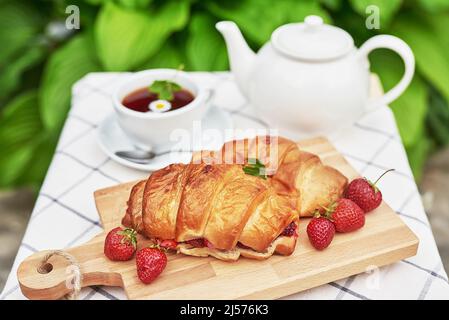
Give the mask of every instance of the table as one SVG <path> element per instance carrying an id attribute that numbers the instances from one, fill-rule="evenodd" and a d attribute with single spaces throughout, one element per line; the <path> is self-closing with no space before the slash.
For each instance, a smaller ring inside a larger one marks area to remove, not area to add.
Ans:
<path id="1" fill-rule="evenodd" d="M 17 267 L 24 258 L 37 251 L 70 247 L 84 243 L 102 230 L 93 199 L 93 192 L 101 188 L 146 177 L 146 173 L 124 167 L 114 162 L 99 149 L 96 139 L 96 131 L 99 123 L 113 111 L 110 95 L 125 77 L 129 77 L 130 73 L 92 73 L 85 76 L 74 85 L 72 92 L 72 106 L 63 129 L 56 151 L 32 213 L 27 229 L 10 274 L 0 299 L 25 299 L 18 286 L 16 275 Z M 360 174 L 373 179 L 389 168 L 396 168 L 379 183 L 386 201 L 421 240 L 417 256 L 366 273 L 357 275 L 289 296 L 284 299 L 449 299 L 449 283 L 427 218 L 391 111 L 388 106 L 382 106 L 362 118 L 354 124 L 328 137 L 332 142 Z M 227 72 L 211 73 L 191 73 L 201 86 L 215 89 L 214 105 L 225 109 L 231 114 L 235 128 L 244 129 L 250 128 L 259 129 L 267 128 L 266 123 L 258 118 L 254 109 L 239 92 L 231 74 Z M 94 287 L 82 289 L 79 299 L 127 299 L 121 288 Z M 374 81 L 373 94 L 381 90 L 378 82 Z"/>

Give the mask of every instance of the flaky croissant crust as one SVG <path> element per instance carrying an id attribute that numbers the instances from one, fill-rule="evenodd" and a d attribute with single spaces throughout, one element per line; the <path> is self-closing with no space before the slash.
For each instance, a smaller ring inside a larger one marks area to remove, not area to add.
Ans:
<path id="1" fill-rule="evenodd" d="M 346 178 L 336 170 L 323 165 L 317 156 L 300 150 L 296 144 L 289 140 L 279 137 L 258 137 L 251 139 L 229 141 L 219 151 L 202 151 L 194 153 L 191 164 L 174 164 L 155 172 L 145 181 L 138 182 L 131 190 L 127 211 L 123 221 L 125 225 L 131 226 L 149 238 L 161 240 L 176 240 L 178 252 L 191 255 L 202 256 L 210 255 L 223 260 L 236 260 L 240 255 L 256 259 L 264 259 L 275 253 L 287 255 L 293 253 L 296 243 L 297 233 L 284 231 L 298 228 L 299 216 L 311 215 L 316 210 L 326 206 L 340 197 L 347 182 Z M 265 167 L 269 176 L 266 180 L 259 177 L 246 174 L 242 168 L 254 159 L 258 159 Z M 191 245 L 201 239 L 203 246 Z"/>

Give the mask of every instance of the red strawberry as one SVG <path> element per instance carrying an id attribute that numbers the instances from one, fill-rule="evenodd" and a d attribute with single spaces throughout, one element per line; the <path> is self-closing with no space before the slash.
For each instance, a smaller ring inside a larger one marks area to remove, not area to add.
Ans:
<path id="1" fill-rule="evenodd" d="M 171 239 L 168 239 L 160 241 L 159 245 L 163 248 L 168 249 L 175 250 L 178 244 L 175 240 Z"/>
<path id="2" fill-rule="evenodd" d="M 322 250 L 328 247 L 333 239 L 335 232 L 335 227 L 333 223 L 329 219 L 322 217 L 313 217 L 310 221 L 307 227 L 307 233 L 310 241 L 313 246 L 318 250 Z"/>
<path id="3" fill-rule="evenodd" d="M 352 181 L 348 186 L 345 193 L 345 197 L 351 200 L 357 204 L 365 213 L 372 211 L 380 205 L 382 201 L 382 195 L 381 191 L 377 188 L 376 183 L 388 172 L 395 169 L 391 169 L 386 171 L 373 183 L 365 178 L 359 178 Z"/>
<path id="4" fill-rule="evenodd" d="M 350 232 L 358 229 L 364 226 L 365 222 L 365 215 L 363 211 L 357 204 L 350 200 L 342 198 L 332 205 L 330 209 L 326 212 L 326 216 L 331 219 L 335 226 L 337 232 Z"/>
<path id="5" fill-rule="evenodd" d="M 167 257 L 163 251 L 156 247 L 147 247 L 138 251 L 136 255 L 136 260 L 137 274 L 139 278 L 143 283 L 148 284 L 155 280 L 162 272 L 165 268 L 167 264 Z"/>
<path id="6" fill-rule="evenodd" d="M 136 235 L 136 231 L 130 228 L 124 229 L 118 227 L 111 230 L 108 234 L 105 239 L 104 248 L 104 253 L 110 260 L 117 261 L 123 261 L 130 260 L 133 256 L 136 249 L 137 244 Z"/>

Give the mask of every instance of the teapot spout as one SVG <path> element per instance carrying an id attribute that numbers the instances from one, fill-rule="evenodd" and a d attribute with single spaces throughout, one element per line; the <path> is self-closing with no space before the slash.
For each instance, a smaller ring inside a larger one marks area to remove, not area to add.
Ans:
<path id="1" fill-rule="evenodd" d="M 244 95 L 248 98 L 248 81 L 255 57 L 255 53 L 250 49 L 237 25 L 231 21 L 221 21 L 216 24 L 216 28 L 223 36 L 225 40 L 229 57 L 231 70 L 240 89 Z"/>

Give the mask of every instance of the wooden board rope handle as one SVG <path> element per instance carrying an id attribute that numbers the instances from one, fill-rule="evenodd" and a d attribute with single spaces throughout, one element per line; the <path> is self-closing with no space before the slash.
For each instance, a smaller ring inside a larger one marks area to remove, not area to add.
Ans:
<path id="1" fill-rule="evenodd" d="M 70 265 L 69 267 L 72 269 L 73 275 L 67 278 L 68 282 L 66 282 L 68 288 L 72 286 L 72 292 L 69 293 L 64 297 L 69 300 L 76 300 L 81 289 L 82 281 L 82 274 L 80 270 L 80 267 L 75 257 L 68 253 L 61 250 L 54 250 L 56 251 L 51 251 L 45 255 L 37 269 L 40 274 L 47 274 L 52 271 L 53 265 L 47 261 L 53 256 L 57 255 L 62 257 L 69 261 Z"/>
<path id="2" fill-rule="evenodd" d="M 78 247 L 71 248 L 64 251 L 60 250 L 54 250 L 38 252 L 25 259 L 20 265 L 17 272 L 18 280 L 22 291 L 25 296 L 31 299 L 58 299 L 62 298 L 75 299 L 82 287 L 96 285 L 123 286 L 122 278 L 119 273 L 111 271 L 114 265 L 103 255 L 103 248 L 104 232 L 87 243 Z"/>

